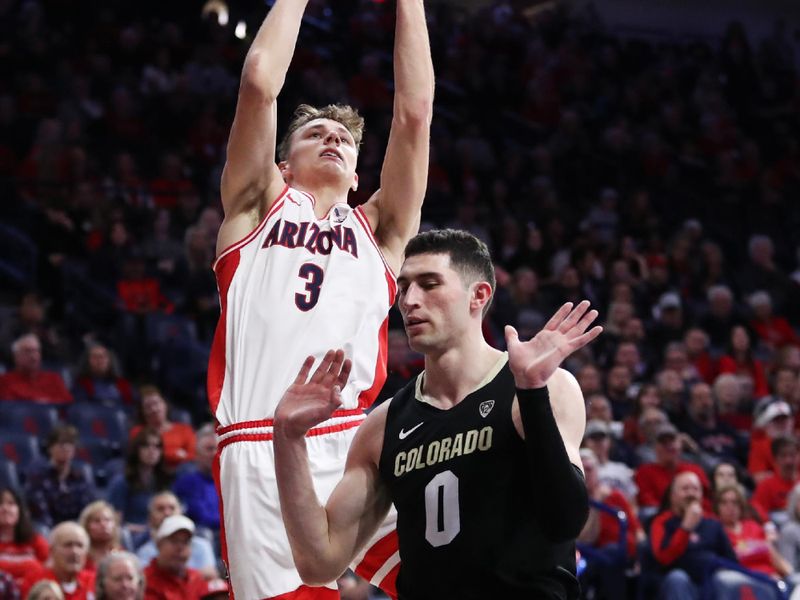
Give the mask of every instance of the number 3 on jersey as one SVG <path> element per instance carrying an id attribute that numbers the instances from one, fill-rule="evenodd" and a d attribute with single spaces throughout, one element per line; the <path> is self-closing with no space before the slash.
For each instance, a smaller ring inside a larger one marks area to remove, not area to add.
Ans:
<path id="1" fill-rule="evenodd" d="M 322 268 L 312 263 L 305 263 L 299 269 L 298 276 L 302 279 L 306 281 L 305 292 L 295 294 L 295 303 L 300 310 L 305 312 L 312 309 L 318 301 L 320 292 L 320 288 L 324 278 L 324 272 Z"/>
<path id="2" fill-rule="evenodd" d="M 450 543 L 460 533 L 459 486 L 458 478 L 452 471 L 448 470 L 435 475 L 425 488 L 426 524 L 425 538 L 434 547 L 439 547 Z"/>

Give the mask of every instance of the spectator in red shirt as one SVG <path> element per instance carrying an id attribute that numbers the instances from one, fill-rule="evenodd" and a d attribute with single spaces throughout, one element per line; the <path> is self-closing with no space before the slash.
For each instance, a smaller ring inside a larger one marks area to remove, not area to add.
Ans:
<path id="1" fill-rule="evenodd" d="M 156 386 L 146 385 L 140 389 L 141 401 L 139 407 L 139 424 L 134 426 L 130 432 L 130 439 L 134 438 L 144 427 L 148 427 L 159 432 L 162 439 L 165 465 L 172 470 L 182 463 L 194 460 L 196 449 L 196 436 L 191 426 L 185 423 L 177 423 L 169 420 L 169 405 L 161 392 Z"/>
<path id="2" fill-rule="evenodd" d="M 786 577 L 793 569 L 785 558 L 781 556 L 775 545 L 777 534 L 773 532 L 769 537 L 760 523 L 749 517 L 749 509 L 743 489 L 738 484 L 719 488 L 715 501 L 715 510 L 728 536 L 739 561 L 743 566 L 776 578 Z"/>
<path id="3" fill-rule="evenodd" d="M 204 579 L 200 572 L 187 566 L 191 553 L 191 542 L 195 529 L 194 523 L 183 515 L 172 515 L 164 519 L 156 534 L 156 542 L 158 549 L 158 554 L 144 570 L 146 579 L 145 600 L 199 600 L 207 590 Z"/>
<path id="4" fill-rule="evenodd" d="M 47 559 L 49 552 L 47 541 L 42 535 L 35 533 L 30 518 L 27 508 L 17 491 L 10 487 L 0 488 L 0 569 L 10 574 L 19 585 L 27 572 L 40 569 L 42 565 Z"/>
<path id="5" fill-rule="evenodd" d="M 116 355 L 106 346 L 98 342 L 94 342 L 89 344 L 79 363 L 77 379 L 74 389 L 76 401 L 84 401 L 118 408 L 122 406 L 127 407 L 133 406 L 133 395 L 130 382 L 121 375 L 121 370 Z"/>
<path id="6" fill-rule="evenodd" d="M 145 581 L 142 570 L 135 555 L 125 551 L 115 551 L 103 558 L 99 563 L 97 568 L 95 600 L 142 600 L 144 596 Z"/>
<path id="7" fill-rule="evenodd" d="M 600 597 L 621 598 L 625 596 L 624 579 L 619 576 L 636 555 L 636 545 L 646 538 L 633 509 L 622 493 L 602 482 L 599 477 L 599 464 L 593 451 L 584 447 L 580 452 L 586 481 L 587 491 L 591 500 L 602 505 L 625 513 L 628 525 L 623 554 L 619 550 L 620 526 L 618 520 L 591 504 L 588 518 L 577 540 L 588 562 L 583 581 L 587 583 L 597 585 Z"/>
<path id="8" fill-rule="evenodd" d="M 681 439 L 677 430 L 672 424 L 666 423 L 657 429 L 655 449 L 656 461 L 652 463 L 640 465 L 637 469 L 634 477 L 639 490 L 638 502 L 640 509 L 649 509 L 648 513 L 653 514 L 658 508 L 670 483 L 677 474 L 687 471 L 695 473 L 701 483 L 703 491 L 703 506 L 710 514 L 711 504 L 709 500 L 710 494 L 710 485 L 707 477 L 702 468 L 695 464 L 681 460 Z"/>
<path id="9" fill-rule="evenodd" d="M 777 472 L 776 464 L 774 460 L 771 445 L 773 440 L 779 437 L 792 435 L 793 423 L 791 407 L 785 402 L 777 401 L 766 404 L 756 419 L 755 424 L 757 428 L 752 432 L 748 460 L 748 470 L 756 483 Z"/>
<path id="10" fill-rule="evenodd" d="M 750 334 L 744 326 L 738 325 L 731 328 L 728 352 L 719 359 L 719 373 L 730 373 L 747 376 L 752 380 L 754 398 L 761 398 L 769 394 L 769 390 L 763 364 L 760 360 L 753 357 Z"/>
<path id="11" fill-rule="evenodd" d="M 94 572 L 85 569 L 89 540 L 86 531 L 76 523 L 71 521 L 66 521 L 59 524 L 50 532 L 50 559 L 47 566 L 28 573 L 24 579 L 21 588 L 24 595 L 38 582 L 42 580 L 51 580 L 59 584 L 66 600 L 92 600 L 94 594 L 95 576 Z"/>
<path id="12" fill-rule="evenodd" d="M 788 496 L 797 480 L 797 471 L 799 463 L 798 442 L 794 437 L 786 436 L 772 440 L 771 447 L 772 453 L 775 459 L 776 473 L 760 481 L 756 487 L 752 499 L 753 505 L 763 518 L 768 518 L 771 513 L 785 510 Z"/>
<path id="13" fill-rule="evenodd" d="M 708 384 L 712 384 L 717 373 L 716 361 L 711 356 L 709 351 L 710 341 L 708 334 L 700 328 L 695 327 L 688 329 L 684 336 L 684 344 L 689 361 L 701 378 Z"/>
<path id="14" fill-rule="evenodd" d="M 756 333 L 760 341 L 773 351 L 786 345 L 800 346 L 800 338 L 785 317 L 773 315 L 772 299 L 767 291 L 757 291 L 748 298 L 748 302 L 754 313 L 754 317 L 750 322 L 750 326 Z"/>
<path id="15" fill-rule="evenodd" d="M 94 571 L 102 559 L 114 552 L 122 549 L 120 527 L 118 518 L 112 506 L 104 500 L 97 500 L 85 506 L 80 514 L 79 523 L 88 533 L 90 542 L 86 564 L 86 568 Z"/>
<path id="16" fill-rule="evenodd" d="M 61 404 L 71 403 L 73 399 L 60 374 L 42 370 L 42 358 L 40 341 L 35 334 L 25 334 L 16 340 L 12 345 L 12 352 L 14 360 L 14 369 L 0 376 L 0 400 L 28 400 L 42 403 Z"/>

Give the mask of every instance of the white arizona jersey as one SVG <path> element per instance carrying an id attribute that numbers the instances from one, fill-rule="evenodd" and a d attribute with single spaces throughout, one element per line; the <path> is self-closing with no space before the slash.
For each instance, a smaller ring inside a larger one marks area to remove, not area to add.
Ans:
<path id="1" fill-rule="evenodd" d="M 221 315 L 212 345 L 208 374 L 208 393 L 212 411 L 221 426 L 272 418 L 278 401 L 296 376 L 306 356 L 313 355 L 317 364 L 327 350 L 342 348 L 353 363 L 350 379 L 342 393 L 343 410 L 370 406 L 385 381 L 388 319 L 387 314 L 396 296 L 395 276 L 384 260 L 363 210 L 337 203 L 322 220 L 315 218 L 313 196 L 287 186 L 258 226 L 248 236 L 223 251 L 214 264 L 221 301 Z"/>

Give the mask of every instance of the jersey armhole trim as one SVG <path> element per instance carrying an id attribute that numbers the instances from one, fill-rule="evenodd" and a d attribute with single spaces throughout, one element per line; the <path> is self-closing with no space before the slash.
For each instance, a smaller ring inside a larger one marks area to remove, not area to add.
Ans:
<path id="1" fill-rule="evenodd" d="M 358 221 L 367 234 L 368 237 L 376 249 L 385 267 L 387 272 L 395 284 L 397 278 L 392 268 L 388 264 L 382 251 L 375 237 L 374 233 L 364 212 L 361 206 L 359 206 L 353 209 Z"/>
<path id="2" fill-rule="evenodd" d="M 252 231 L 239 241 L 230 245 L 221 252 L 212 265 L 212 268 L 215 270 L 222 259 L 234 251 L 241 248 L 252 240 L 263 228 L 270 217 L 282 206 L 284 198 L 288 192 L 290 188 L 287 183 L 281 192 L 278 196 L 270 209 L 265 215 L 260 222 Z"/>

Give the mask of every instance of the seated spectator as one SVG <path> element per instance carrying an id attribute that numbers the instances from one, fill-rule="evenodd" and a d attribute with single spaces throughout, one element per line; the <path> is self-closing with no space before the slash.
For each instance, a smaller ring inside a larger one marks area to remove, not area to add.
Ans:
<path id="1" fill-rule="evenodd" d="M 786 318 L 773 314 L 772 300 L 769 293 L 765 291 L 758 291 L 749 296 L 748 301 L 754 315 L 749 324 L 760 340 L 769 350 L 774 351 L 786 345 L 800 346 L 800 338 Z"/>
<path id="2" fill-rule="evenodd" d="M 36 402 L 61 405 L 73 402 L 72 397 L 59 373 L 42 370 L 41 346 L 38 337 L 34 334 L 26 334 L 17 339 L 11 346 L 14 363 L 14 369 L 0 376 L 0 400 L 28 400 Z"/>
<path id="3" fill-rule="evenodd" d="M 663 410 L 653 407 L 643 409 L 637 423 L 637 429 L 639 441 L 634 450 L 637 464 L 641 464 L 655 462 L 656 458 L 656 434 L 660 427 L 669 423 L 667 415 Z"/>
<path id="4" fill-rule="evenodd" d="M 107 500 L 121 516 L 121 521 L 132 533 L 143 532 L 146 528 L 148 503 L 155 493 L 170 488 L 171 478 L 164 465 L 162 438 L 156 430 L 147 427 L 138 431 L 129 444 L 125 469 L 125 473 L 117 476 L 108 485 Z"/>
<path id="5" fill-rule="evenodd" d="M 743 387 L 738 376 L 730 373 L 719 374 L 714 380 L 713 391 L 717 406 L 717 415 L 719 420 L 731 426 L 739 432 L 749 432 L 753 425 L 752 413 L 746 409 L 743 395 Z"/>
<path id="6" fill-rule="evenodd" d="M 698 382 L 691 385 L 689 391 L 689 402 L 687 408 L 687 417 L 683 425 L 683 430 L 694 442 L 697 446 L 698 453 L 697 457 L 699 462 L 707 468 L 711 468 L 721 460 L 735 461 L 739 464 L 745 464 L 747 452 L 747 443 L 731 426 L 718 420 L 716 416 L 716 409 L 711 388 L 706 382 Z"/>
<path id="7" fill-rule="evenodd" d="M 213 425 L 207 424 L 198 431 L 196 437 L 196 458 L 194 462 L 197 468 L 179 475 L 173 485 L 173 490 L 186 508 L 186 515 L 198 525 L 217 531 L 220 527 L 219 500 L 212 473 L 213 460 L 217 449 L 217 437 Z"/>
<path id="8" fill-rule="evenodd" d="M 89 402 L 114 407 L 133 407 L 133 395 L 130 382 L 122 376 L 117 358 L 109 348 L 99 343 L 92 343 L 84 353 L 80 360 L 74 392 L 75 400 Z"/>
<path id="9" fill-rule="evenodd" d="M 591 505 L 588 517 L 577 541 L 591 548 L 592 552 L 585 551 L 589 563 L 583 581 L 595 583 L 599 588 L 599 597 L 614 598 L 624 598 L 625 580 L 619 576 L 635 558 L 637 543 L 644 541 L 645 536 L 633 509 L 624 496 L 618 491 L 601 482 L 598 475 L 598 464 L 593 452 L 586 447 L 580 452 L 586 480 L 587 491 L 590 499 L 611 508 L 624 512 L 627 519 L 628 526 L 624 553 L 620 556 L 619 547 L 620 526 L 615 518 Z"/>
<path id="10" fill-rule="evenodd" d="M 22 598 L 19 587 L 14 578 L 7 572 L 0 570 L 0 600 L 20 600 Z"/>
<path id="11" fill-rule="evenodd" d="M 64 600 L 65 598 L 64 593 L 60 585 L 54 581 L 46 580 L 41 580 L 32 586 L 26 597 L 26 600 Z"/>
<path id="12" fill-rule="evenodd" d="M 755 520 L 749 516 L 749 509 L 743 489 L 737 485 L 719 488 L 715 501 L 715 511 L 722 524 L 740 563 L 746 568 L 763 573 L 777 579 L 785 577 L 791 573 L 792 567 L 779 552 L 775 545 L 777 534 L 766 535 L 764 528 Z"/>
<path id="13" fill-rule="evenodd" d="M 50 534 L 50 558 L 45 567 L 27 573 L 21 586 L 23 594 L 27 594 L 35 584 L 42 580 L 49 580 L 58 583 L 64 595 L 65 600 L 92 600 L 94 592 L 95 576 L 94 572 L 84 568 L 89 544 L 88 534 L 77 523 L 70 521 L 65 521 L 53 528 Z"/>
<path id="14" fill-rule="evenodd" d="M 734 302 L 734 296 L 730 288 L 725 285 L 714 285 L 707 290 L 708 313 L 702 316 L 699 321 L 699 326 L 709 335 L 711 347 L 717 351 L 724 349 L 728 342 L 731 329 L 736 326 L 744 325 L 744 320 Z"/>
<path id="15" fill-rule="evenodd" d="M 139 423 L 131 429 L 130 438 L 133 439 L 145 426 L 159 432 L 163 441 L 164 462 L 168 469 L 173 469 L 182 463 L 193 460 L 194 456 L 196 443 L 194 431 L 190 425 L 183 423 L 174 423 L 168 418 L 169 405 L 157 387 L 148 385 L 141 388 L 140 393 L 141 398 L 139 408 Z"/>
<path id="16" fill-rule="evenodd" d="M 780 553 L 787 561 L 794 572 L 800 572 L 800 484 L 796 484 L 791 491 L 788 498 L 786 506 L 786 522 L 781 526 L 777 542 L 777 548 Z"/>
<path id="17" fill-rule="evenodd" d="M 86 564 L 86 569 L 94 571 L 99 563 L 105 556 L 122 549 L 120 527 L 113 507 L 107 502 L 103 500 L 97 500 L 87 505 L 80 514 L 79 523 L 86 531 L 89 537 L 89 546 Z"/>
<path id="18" fill-rule="evenodd" d="M 752 499 L 753 505 L 764 520 L 772 518 L 772 514 L 786 509 L 788 495 L 798 480 L 798 465 L 800 465 L 798 451 L 798 442 L 794 437 L 786 436 L 774 439 L 771 445 L 772 453 L 775 458 L 776 468 L 776 473 L 759 481 L 753 494 Z"/>
<path id="19" fill-rule="evenodd" d="M 644 442 L 644 438 L 639 430 L 638 423 L 639 419 L 646 408 L 659 408 L 661 400 L 655 385 L 647 383 L 640 385 L 634 398 L 632 412 L 623 422 L 623 430 L 622 439 L 633 448 Z"/>
<path id="20" fill-rule="evenodd" d="M 660 404 L 660 408 L 667 413 L 668 417 L 672 423 L 681 423 L 685 417 L 685 408 L 687 401 L 687 389 L 684 381 L 679 373 L 671 369 L 664 369 L 657 373 L 655 378 L 659 396 L 661 400 Z"/>
<path id="21" fill-rule="evenodd" d="M 191 552 L 191 540 L 195 531 L 194 522 L 182 515 L 171 515 L 163 520 L 155 535 L 155 541 L 158 548 L 158 553 L 144 570 L 146 581 L 145 600 L 171 600 L 176 599 L 199 600 L 206 589 L 205 581 L 201 573 L 187 565 Z"/>
<path id="22" fill-rule="evenodd" d="M 96 577 L 96 587 L 95 600 L 143 600 L 144 595 L 145 581 L 142 569 L 136 556 L 126 551 L 116 551 L 107 555 L 98 563 Z"/>
<path id="23" fill-rule="evenodd" d="M 585 447 L 591 450 L 597 465 L 597 475 L 600 482 L 622 493 L 629 502 L 635 502 L 638 489 L 633 479 L 634 471 L 624 463 L 610 460 L 610 454 L 613 441 L 609 425 L 605 421 L 595 420 L 590 420 L 586 426 L 583 443 Z"/>
<path id="24" fill-rule="evenodd" d="M 48 462 L 33 470 L 26 478 L 26 494 L 32 517 L 37 523 L 50 527 L 62 521 L 77 519 L 83 507 L 96 498 L 96 490 L 84 471 L 77 468 L 73 463 L 78 439 L 78 431 L 73 425 L 59 424 L 49 434 L 47 441 Z"/>
<path id="25" fill-rule="evenodd" d="M 750 442 L 750 450 L 748 458 L 748 470 L 756 483 L 776 473 L 777 469 L 772 450 L 772 442 L 777 438 L 792 435 L 793 429 L 792 411 L 787 403 L 780 401 L 766 405 L 760 414 L 756 417 L 755 424 L 757 428 L 753 430 Z"/>
<path id="26" fill-rule="evenodd" d="M 712 497 L 716 498 L 717 491 L 725 487 L 739 485 L 744 488 L 749 486 L 750 481 L 745 482 L 743 473 L 735 462 L 722 461 L 715 465 L 710 474 L 710 480 Z"/>
<path id="27" fill-rule="evenodd" d="M 664 576 L 659 586 L 658 597 L 663 600 L 683 600 L 699 598 L 699 590 L 716 557 L 736 561 L 736 555 L 719 521 L 704 516 L 703 503 L 703 489 L 700 478 L 693 472 L 680 472 L 668 483 L 667 496 L 668 507 L 657 515 L 651 524 L 649 549 L 657 562 L 657 571 Z"/>
<path id="28" fill-rule="evenodd" d="M 681 461 L 681 439 L 675 427 L 668 423 L 657 429 L 655 446 L 656 462 L 640 465 L 637 469 L 635 475 L 635 481 L 639 489 L 638 503 L 640 510 L 647 509 L 651 512 L 657 510 L 671 482 L 677 474 L 689 471 L 696 475 L 702 486 L 703 494 L 701 498 L 707 511 L 710 512 L 711 505 L 709 497 L 710 485 L 705 473 L 697 464 Z"/>
<path id="29" fill-rule="evenodd" d="M 47 540 L 41 535 L 34 531 L 27 508 L 17 491 L 9 487 L 0 488 L 0 570 L 12 576 L 19 586 L 26 572 L 40 568 L 47 559 L 49 551 Z"/>
<path id="30" fill-rule="evenodd" d="M 155 541 L 156 533 L 164 519 L 175 514 L 182 515 L 182 509 L 177 498 L 173 493 L 166 491 L 155 495 L 150 502 L 148 519 L 149 535 L 138 540 L 136 553 L 141 564 L 148 564 L 158 553 Z M 218 577 L 215 554 L 211 544 L 207 539 L 200 536 L 192 536 L 191 551 L 188 566 L 201 572 L 205 578 L 210 580 Z"/>
<path id="31" fill-rule="evenodd" d="M 730 332 L 729 343 L 726 354 L 719 358 L 719 373 L 731 373 L 746 376 L 752 381 L 754 398 L 759 399 L 769 394 L 768 386 L 763 363 L 753 356 L 750 335 L 744 326 L 739 325 L 732 328 Z"/>
<path id="32" fill-rule="evenodd" d="M 709 384 L 712 384 L 717 374 L 717 366 L 709 351 L 710 343 L 708 334 L 700 328 L 694 327 L 686 331 L 683 340 L 684 346 L 686 350 L 688 359 L 702 380 Z"/>
<path id="33" fill-rule="evenodd" d="M 606 395 L 610 402 L 614 420 L 621 421 L 631 413 L 632 409 L 631 397 L 629 392 L 632 382 L 632 375 L 629 369 L 623 365 L 614 365 L 608 372 L 606 380 Z"/>

